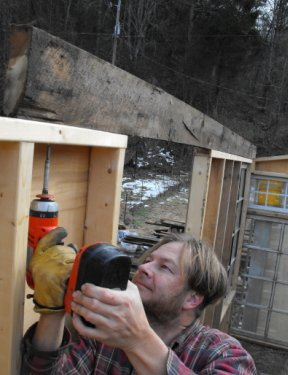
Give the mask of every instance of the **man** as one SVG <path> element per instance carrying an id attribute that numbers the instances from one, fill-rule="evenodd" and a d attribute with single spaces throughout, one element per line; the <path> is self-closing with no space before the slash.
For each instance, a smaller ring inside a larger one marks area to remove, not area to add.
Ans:
<path id="1" fill-rule="evenodd" d="M 203 326 L 197 319 L 205 307 L 224 295 L 227 281 L 226 272 L 213 252 L 195 239 L 172 235 L 162 240 L 146 253 L 126 291 L 112 290 L 88 284 L 83 285 L 81 291 L 74 292 L 72 306 L 73 314 L 72 321 L 81 338 L 75 342 L 71 342 L 65 323 L 63 311 L 58 311 L 63 303 L 64 286 L 71 269 L 72 253 L 67 247 L 54 245 L 65 235 L 58 227 L 41 240 L 32 259 L 31 268 L 35 286 L 34 302 L 36 311 L 41 313 L 38 324 L 31 327 L 25 335 L 23 343 L 23 368 L 21 374 L 136 374 L 140 375 L 183 374 L 257 374 L 252 358 L 241 346 L 237 340 L 217 330 Z M 54 270 L 54 274 L 62 273 L 56 285 L 61 285 L 62 291 L 54 298 L 53 294 L 55 278 L 48 274 Z M 93 324 L 95 329 L 84 325 L 81 317 Z M 44 277 L 46 286 L 44 296 L 41 290 Z M 66 268 L 66 274 L 58 271 Z"/>

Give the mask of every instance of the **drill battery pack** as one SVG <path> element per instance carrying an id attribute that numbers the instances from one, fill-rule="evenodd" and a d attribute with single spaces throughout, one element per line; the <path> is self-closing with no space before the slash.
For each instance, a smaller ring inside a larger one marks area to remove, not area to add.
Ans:
<path id="1" fill-rule="evenodd" d="M 72 293 L 76 290 L 80 290 L 82 285 L 85 283 L 91 283 L 97 286 L 113 289 L 125 290 L 129 279 L 131 263 L 131 258 L 120 252 L 117 247 L 107 243 L 95 243 L 81 248 L 77 254 L 74 262 L 65 296 L 65 311 L 70 313 L 71 309 Z"/>

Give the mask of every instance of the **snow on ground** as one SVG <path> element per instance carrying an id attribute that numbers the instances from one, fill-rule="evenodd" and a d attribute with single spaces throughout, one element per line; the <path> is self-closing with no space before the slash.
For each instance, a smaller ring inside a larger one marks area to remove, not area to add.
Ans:
<path id="1" fill-rule="evenodd" d="M 174 157 L 171 153 L 170 151 L 165 150 L 165 149 L 158 146 L 157 145 L 156 150 L 148 150 L 145 158 L 143 157 L 137 157 L 137 166 L 138 168 L 145 167 L 149 166 L 151 160 L 157 158 L 158 158 L 158 165 L 168 165 L 172 166 L 175 162 Z"/>
<path id="2" fill-rule="evenodd" d="M 155 198 L 162 194 L 170 188 L 179 185 L 183 179 L 187 179 L 188 175 L 184 173 L 178 176 L 160 175 L 153 175 L 150 172 L 150 175 L 144 178 L 138 178 L 134 179 L 125 176 L 122 181 L 122 203 L 125 202 L 130 208 L 136 206 L 143 204 L 148 200 L 152 198 Z M 166 165 L 172 167 L 175 163 L 173 154 L 162 147 L 157 146 L 155 149 L 151 150 L 152 149 L 147 150 L 146 157 L 137 157 L 137 169 L 148 167 L 150 163 L 155 164 L 155 160 L 157 160 L 157 165 L 160 166 Z"/>
<path id="3" fill-rule="evenodd" d="M 127 204 L 131 206 L 135 206 L 141 204 L 150 198 L 154 198 L 165 192 L 169 188 L 178 184 L 179 184 L 179 179 L 173 178 L 166 176 L 156 176 L 152 179 L 149 178 L 145 179 L 138 179 L 132 180 L 129 178 L 123 178 L 122 189 L 122 201 L 125 200 Z"/>

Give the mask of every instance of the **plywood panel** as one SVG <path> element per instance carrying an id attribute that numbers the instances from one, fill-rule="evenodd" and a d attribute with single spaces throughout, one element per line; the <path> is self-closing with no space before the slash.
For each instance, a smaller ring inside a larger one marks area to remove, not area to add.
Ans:
<path id="1" fill-rule="evenodd" d="M 0 187 L 0 226 L 1 230 L 0 243 L 0 299 L 1 303 L 0 316 L 0 363 L 1 373 L 5 374 L 14 375 L 19 374 L 20 370 L 20 342 L 22 337 L 25 275 L 26 265 L 28 222 L 28 210 L 30 198 L 32 171 L 33 150 L 34 146 L 32 143 L 4 142 L 0 142 L 0 168 L 1 172 Z"/>

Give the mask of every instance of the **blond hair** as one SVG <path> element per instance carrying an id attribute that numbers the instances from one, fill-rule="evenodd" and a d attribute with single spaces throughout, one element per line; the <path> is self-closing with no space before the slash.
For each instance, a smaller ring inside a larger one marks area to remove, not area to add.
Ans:
<path id="1" fill-rule="evenodd" d="M 202 302 L 194 312 L 198 318 L 206 306 L 215 302 L 225 295 L 227 288 L 227 274 L 225 269 L 214 252 L 202 242 L 197 240 L 193 237 L 186 234 L 180 234 L 172 233 L 165 236 L 165 237 L 144 253 L 141 259 L 144 261 L 146 257 L 161 246 L 171 242 L 179 242 L 182 246 L 182 251 L 180 259 L 180 270 L 184 275 L 187 282 L 186 286 L 188 290 L 192 290 L 204 297 Z"/>

